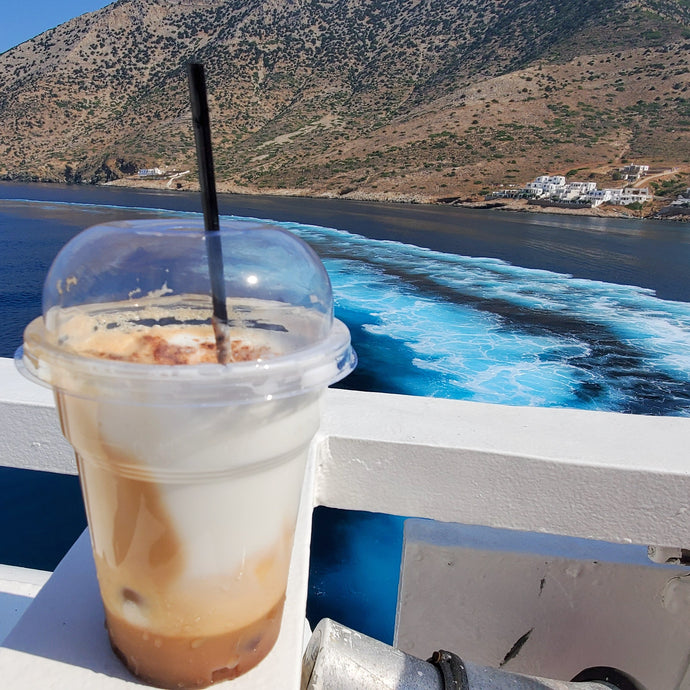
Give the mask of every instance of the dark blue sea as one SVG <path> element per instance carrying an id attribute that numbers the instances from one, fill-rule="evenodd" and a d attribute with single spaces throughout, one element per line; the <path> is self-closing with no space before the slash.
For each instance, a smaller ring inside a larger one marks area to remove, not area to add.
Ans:
<path id="1" fill-rule="evenodd" d="M 356 372 L 339 385 L 360 390 L 451 398 L 504 404 L 605 410 L 639 414 L 690 416 L 690 223 L 599 218 L 331 200 L 221 195 L 221 215 L 275 220 L 307 241 L 323 259 L 333 284 L 337 316 L 348 324 L 360 359 Z M 20 343 L 23 326 L 40 313 L 42 281 L 54 255 L 74 234 L 93 224 L 117 219 L 200 213 L 198 196 L 181 192 L 154 192 L 105 187 L 6 184 L 0 184 L 0 356 L 11 357 Z M 403 518 L 318 508 L 315 515 L 308 615 L 313 623 L 325 615 L 384 641 L 392 639 Z M 0 520 L 14 528 L 0 536 L 0 562 L 52 569 L 86 523 L 76 478 L 7 469 L 0 471 Z"/>

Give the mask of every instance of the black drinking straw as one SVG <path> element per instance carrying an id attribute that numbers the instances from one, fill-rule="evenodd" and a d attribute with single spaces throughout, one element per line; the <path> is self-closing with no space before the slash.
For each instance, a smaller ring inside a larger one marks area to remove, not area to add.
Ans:
<path id="1" fill-rule="evenodd" d="M 213 306 L 213 324 L 216 341 L 218 362 L 225 363 L 229 358 L 229 344 L 227 334 L 228 321 L 225 291 L 224 270 L 212 150 L 210 123 L 205 76 L 203 65 L 199 63 L 189 63 L 188 68 L 188 77 L 200 183 L 205 229 L 205 236 Z"/>

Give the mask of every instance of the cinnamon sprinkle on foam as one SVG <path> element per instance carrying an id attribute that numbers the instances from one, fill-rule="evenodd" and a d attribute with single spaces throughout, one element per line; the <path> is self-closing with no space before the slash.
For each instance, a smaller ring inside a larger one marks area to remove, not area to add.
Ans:
<path id="1" fill-rule="evenodd" d="M 95 357 L 116 361 L 127 361 L 137 363 L 169 365 L 186 365 L 204 363 L 217 363 L 216 348 L 215 342 L 205 340 L 190 344 L 175 343 L 160 335 L 145 333 L 135 336 L 135 340 L 129 352 L 110 352 L 102 350 L 89 350 L 83 353 Z M 231 341 L 231 353 L 233 362 L 256 361 L 270 354 L 270 350 L 267 346 L 253 345 L 238 339 Z"/>

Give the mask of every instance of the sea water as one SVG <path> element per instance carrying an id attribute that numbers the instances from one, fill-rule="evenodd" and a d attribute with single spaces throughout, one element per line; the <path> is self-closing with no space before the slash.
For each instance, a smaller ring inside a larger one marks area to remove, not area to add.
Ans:
<path id="1" fill-rule="evenodd" d="M 578 217 L 323 200 L 222 196 L 221 214 L 232 217 L 270 218 L 305 239 L 321 256 L 333 284 L 337 317 L 349 325 L 360 366 L 340 385 L 361 390 L 441 397 L 514 405 L 533 405 L 690 417 L 690 225 L 686 223 Z M 0 184 L 0 310 L 3 319 L 0 356 L 10 357 L 21 341 L 22 328 L 40 312 L 41 285 L 53 256 L 70 237 L 89 225 L 108 220 L 199 213 L 196 195 L 98 188 Z M 388 642 L 392 636 L 402 524 L 401 518 L 318 509 L 315 518 L 308 612 L 313 623 L 324 615 Z M 58 527 L 48 540 L 41 527 L 28 526 L 34 537 L 0 541 L 0 561 L 51 569 L 66 547 Z M 29 495 L 38 482 L 32 472 L 29 488 L 18 470 L 6 470 L 3 483 Z M 71 505 L 79 499 L 77 485 L 63 501 Z M 22 509 L 5 500 L 3 510 Z M 8 512 L 4 524 L 18 524 Z"/>

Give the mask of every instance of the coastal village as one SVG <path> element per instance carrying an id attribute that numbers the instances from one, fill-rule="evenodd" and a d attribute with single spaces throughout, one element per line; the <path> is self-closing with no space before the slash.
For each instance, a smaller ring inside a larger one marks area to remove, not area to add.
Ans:
<path id="1" fill-rule="evenodd" d="M 619 169 L 614 179 L 623 180 L 624 186 L 616 187 L 598 188 L 596 182 L 588 181 L 568 181 L 565 175 L 541 175 L 523 186 L 497 190 L 486 196 L 487 200 L 500 198 L 505 199 L 526 199 L 530 204 L 563 208 L 595 208 L 605 204 L 641 208 L 643 204 L 654 200 L 655 196 L 648 186 L 637 186 L 641 180 L 663 176 L 674 172 L 674 170 L 657 170 L 651 171 L 648 165 L 631 165 Z M 667 206 L 660 209 L 660 213 L 677 214 L 681 215 L 690 214 L 690 188 L 686 188 Z"/>
<path id="2" fill-rule="evenodd" d="M 462 199 L 455 197 L 436 199 L 436 203 L 447 203 L 477 208 L 502 208 L 506 210 L 574 213 L 588 215 L 630 215 L 678 220 L 687 220 L 690 216 L 690 187 L 682 187 L 682 174 L 687 174 L 684 169 L 662 167 L 653 170 L 647 164 L 630 164 L 608 172 L 612 182 L 623 186 L 598 187 L 597 182 L 591 180 L 583 181 L 568 179 L 569 174 L 547 174 L 541 175 L 521 186 L 515 185 L 485 193 L 481 202 L 476 199 Z M 141 168 L 131 176 L 104 183 L 105 185 L 132 186 L 186 190 L 195 187 L 182 181 L 192 171 L 163 167 Z M 433 203 L 434 199 L 427 199 L 427 203 Z"/>

